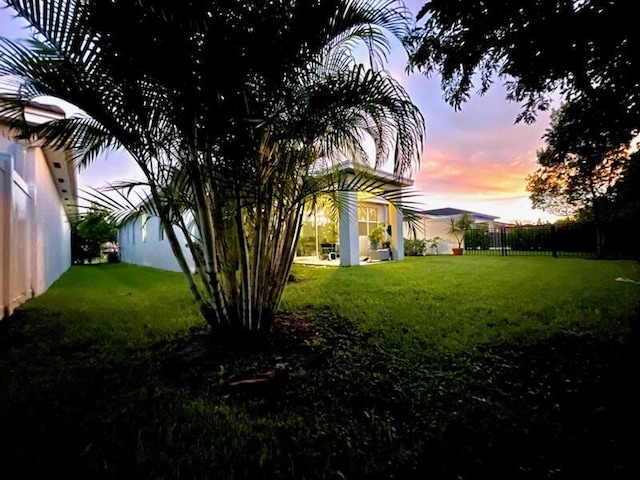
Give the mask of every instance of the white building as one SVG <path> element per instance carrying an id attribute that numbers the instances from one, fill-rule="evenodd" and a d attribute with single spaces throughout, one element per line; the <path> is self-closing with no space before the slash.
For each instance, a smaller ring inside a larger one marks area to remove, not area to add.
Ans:
<path id="1" fill-rule="evenodd" d="M 404 258 L 404 248 L 402 232 L 403 220 L 402 213 L 386 200 L 372 195 L 363 195 L 356 192 L 344 192 L 343 197 L 344 206 L 335 233 L 336 237 L 331 243 L 337 246 L 335 263 L 345 266 L 360 266 L 362 257 L 386 254 L 389 259 L 400 260 Z M 160 226 L 159 217 L 143 217 L 121 228 L 119 232 L 119 242 L 120 258 L 123 262 L 175 271 L 181 271 Z M 413 185 L 413 181 L 406 179 L 397 179 L 385 172 L 375 171 L 370 178 L 384 189 L 396 191 Z M 387 226 L 389 246 L 388 252 L 372 252 L 368 235 L 369 231 L 382 223 Z M 322 252 L 321 239 L 315 234 L 311 249 L 316 261 Z M 348 178 L 356 174 L 355 168 L 346 163 L 342 168 Z M 186 245 L 186 240 L 180 230 L 174 229 L 182 245 Z M 184 249 L 190 268 L 195 268 L 193 260 L 189 255 L 188 249 Z"/>
<path id="2" fill-rule="evenodd" d="M 181 270 L 173 253 L 169 242 L 166 238 L 158 217 L 153 216 L 147 217 L 143 216 L 119 229 L 118 243 L 121 261 L 137 265 L 152 267 L 173 271 L 180 272 Z M 187 248 L 184 248 L 185 254 L 188 265 L 191 269 L 195 269 L 195 264 Z M 182 246 L 186 246 L 186 239 L 180 230 L 176 228 L 174 231 Z"/>
<path id="3" fill-rule="evenodd" d="M 415 238 L 419 240 L 427 240 L 439 237 L 437 249 L 431 248 L 427 245 L 427 253 L 440 254 L 451 254 L 453 248 L 458 246 L 457 241 L 452 235 L 448 233 L 451 223 L 451 219 L 458 220 L 466 211 L 470 216 L 473 224 L 473 228 L 481 228 L 489 232 L 493 232 L 495 228 L 495 221 L 498 217 L 481 213 L 462 210 L 460 209 L 447 207 L 438 209 L 424 210 L 420 212 L 420 217 L 412 231 L 406 224 L 404 233 L 406 238 Z"/>
<path id="4" fill-rule="evenodd" d="M 339 219 L 339 258 L 341 266 L 359 266 L 361 257 L 375 255 L 371 250 L 368 234 L 370 230 L 380 224 L 386 225 L 390 234 L 388 235 L 390 258 L 401 261 L 404 257 L 404 239 L 402 234 L 403 230 L 404 219 L 401 211 L 384 199 L 370 195 L 363 195 L 356 192 L 344 193 L 346 199 L 345 208 Z M 398 179 L 388 173 L 381 171 L 374 171 L 372 177 L 383 189 L 395 191 L 402 190 L 412 186 L 414 181 L 407 179 Z M 350 176 L 355 174 L 354 168 L 348 164 L 343 168 Z"/>
<path id="5" fill-rule="evenodd" d="M 71 261 L 70 218 L 75 212 L 77 187 L 75 170 L 70 162 L 68 152 L 42 148 L 37 141 L 17 141 L 12 138 L 5 119 L 0 118 L 0 319 L 12 313 L 15 308 L 27 300 L 42 293 L 70 267 Z M 27 107 L 27 121 L 38 123 L 64 118 L 64 112 L 58 107 L 35 104 Z"/>

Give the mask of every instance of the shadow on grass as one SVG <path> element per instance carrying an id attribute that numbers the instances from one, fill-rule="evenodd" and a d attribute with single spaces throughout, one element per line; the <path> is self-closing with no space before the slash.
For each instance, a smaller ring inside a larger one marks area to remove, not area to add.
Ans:
<path id="1" fill-rule="evenodd" d="M 274 334 L 262 343 L 244 347 L 214 340 L 206 331 L 194 329 L 172 341 L 155 344 L 151 349 L 125 352 L 119 357 L 102 356 L 99 343 L 64 344 L 59 318 L 43 313 L 36 318 L 17 315 L 0 323 L 0 478 L 127 478 L 148 479 L 171 478 L 367 478 L 508 479 L 573 478 L 638 479 L 636 444 L 638 397 L 634 388 L 639 366 L 637 327 L 632 337 L 617 341 L 602 341 L 590 336 L 561 336 L 524 348 L 511 345 L 486 346 L 473 354 L 429 357 L 413 362 L 380 349 L 350 323 L 325 311 L 280 315 Z M 266 377 L 268 382 L 243 383 L 236 380 Z"/>

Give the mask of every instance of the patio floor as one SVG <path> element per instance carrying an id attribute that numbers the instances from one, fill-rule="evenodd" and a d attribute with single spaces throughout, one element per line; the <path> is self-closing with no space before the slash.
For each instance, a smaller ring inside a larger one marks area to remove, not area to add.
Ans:
<path id="1" fill-rule="evenodd" d="M 295 256 L 294 263 L 309 265 L 325 266 L 340 267 L 340 259 L 330 260 L 324 260 L 320 259 L 316 256 Z M 372 260 L 370 259 L 366 261 L 360 261 L 360 266 L 368 265 L 377 264 L 388 262 L 393 260 L 379 261 L 381 260 Z"/>

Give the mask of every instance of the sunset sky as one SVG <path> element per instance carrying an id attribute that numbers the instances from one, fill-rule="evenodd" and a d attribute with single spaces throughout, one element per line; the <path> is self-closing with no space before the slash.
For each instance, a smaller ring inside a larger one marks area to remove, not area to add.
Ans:
<path id="1" fill-rule="evenodd" d="M 400 81 L 426 119 L 426 140 L 419 167 L 413 174 L 416 188 L 423 192 L 423 206 L 427 209 L 454 207 L 496 216 L 506 222 L 521 221 L 556 220 L 554 216 L 539 210 L 533 210 L 525 189 L 527 176 L 536 169 L 536 150 L 543 146 L 542 136 L 548 127 L 549 114 L 541 114 L 533 125 L 513 124 L 521 106 L 506 101 L 504 89 L 498 81 L 483 97 L 474 94 L 457 112 L 442 99 L 442 93 L 438 78 L 428 79 L 417 72 L 408 76 L 405 72 L 407 57 L 398 42 L 389 60 L 388 70 Z M 80 188 L 99 187 L 110 181 L 135 178 L 138 174 L 137 168 L 124 154 L 113 154 L 99 160 L 80 174 Z M 24 37 L 26 32 L 6 8 L 0 11 L 0 36 L 12 38 Z M 424 0 L 410 0 L 405 3 L 415 14 L 422 5 Z"/>

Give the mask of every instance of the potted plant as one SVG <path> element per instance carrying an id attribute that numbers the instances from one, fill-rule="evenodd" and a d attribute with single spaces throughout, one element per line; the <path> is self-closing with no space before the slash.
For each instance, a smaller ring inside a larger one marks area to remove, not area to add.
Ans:
<path id="1" fill-rule="evenodd" d="M 370 231 L 368 236 L 370 241 L 370 246 L 372 250 L 377 250 L 382 242 L 383 242 L 386 231 L 386 225 L 380 224 L 374 228 Z"/>
<path id="2" fill-rule="evenodd" d="M 450 218 L 450 224 L 448 232 L 451 235 L 455 237 L 459 247 L 452 249 L 454 255 L 462 255 L 463 251 L 462 243 L 463 243 L 467 231 L 471 228 L 472 223 L 471 215 L 467 212 L 465 212 L 457 219 L 453 217 Z"/>

